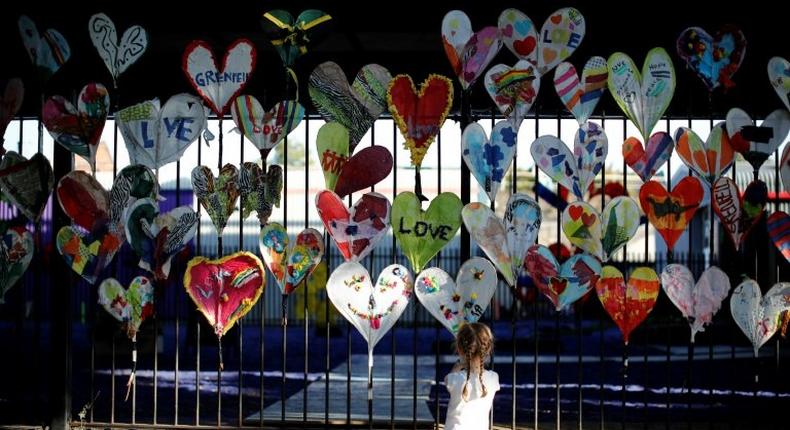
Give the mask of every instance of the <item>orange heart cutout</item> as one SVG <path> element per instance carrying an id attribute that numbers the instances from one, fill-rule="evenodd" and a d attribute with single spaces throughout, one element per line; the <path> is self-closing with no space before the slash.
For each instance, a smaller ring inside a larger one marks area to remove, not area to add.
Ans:
<path id="1" fill-rule="evenodd" d="M 673 248 L 677 240 L 690 222 L 703 199 L 704 191 L 698 178 L 691 176 L 686 176 L 673 189 L 670 194 L 661 183 L 652 180 L 647 182 L 640 188 L 639 197 L 643 212 L 647 215 L 649 221 L 654 226 L 665 241 L 669 250 Z"/>
<path id="2" fill-rule="evenodd" d="M 543 51 L 543 58 L 545 63 L 551 63 L 556 58 L 558 54 L 556 50 L 549 48 L 544 48 Z"/>

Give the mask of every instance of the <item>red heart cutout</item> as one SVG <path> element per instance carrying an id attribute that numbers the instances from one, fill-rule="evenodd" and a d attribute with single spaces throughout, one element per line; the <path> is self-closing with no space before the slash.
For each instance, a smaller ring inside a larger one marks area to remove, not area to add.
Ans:
<path id="1" fill-rule="evenodd" d="M 360 190 L 371 187 L 386 178 L 390 174 L 393 164 L 392 156 L 386 147 L 375 145 L 373 146 L 364 148 L 348 159 L 343 165 L 334 190 L 338 196 L 343 197 Z"/>
<path id="2" fill-rule="evenodd" d="M 583 213 L 581 217 L 582 217 L 582 223 L 586 226 L 588 227 L 592 225 L 596 220 L 596 215 L 592 213 L 588 214 L 587 213 Z"/>
<path id="3" fill-rule="evenodd" d="M 319 193 L 316 197 L 316 207 L 326 230 L 333 239 L 346 261 L 358 261 L 365 257 L 376 245 L 379 240 L 387 233 L 390 223 L 391 204 L 382 194 L 372 192 L 364 194 L 354 205 L 351 210 L 347 209 L 341 198 L 331 191 L 326 190 Z"/>
<path id="4" fill-rule="evenodd" d="M 556 25 L 560 24 L 562 20 L 562 14 L 558 14 L 550 17 L 552 23 Z"/>
<path id="5" fill-rule="evenodd" d="M 556 278 L 551 278 L 549 284 L 549 289 L 558 295 L 562 294 L 562 293 L 567 287 L 568 280 L 564 278 L 560 279 Z"/>
<path id="6" fill-rule="evenodd" d="M 581 215 L 582 217 L 582 215 L 584 211 L 582 206 L 573 204 L 568 209 L 570 217 L 575 221 L 578 220 Z"/>
<path id="7" fill-rule="evenodd" d="M 641 186 L 639 196 L 640 202 L 643 211 L 665 241 L 669 249 L 673 248 L 677 240 L 693 217 L 705 194 L 698 178 L 691 176 L 685 176 L 674 188 L 670 194 L 661 183 L 651 180 Z"/>
<path id="8" fill-rule="evenodd" d="M 88 173 L 81 171 L 74 171 L 60 180 L 56 189 L 57 197 L 64 212 L 76 224 L 88 231 L 92 231 L 97 224 L 106 224 L 109 219 L 109 193 Z"/>
<path id="9" fill-rule="evenodd" d="M 513 47 L 520 56 L 526 56 L 530 54 L 534 50 L 536 46 L 536 40 L 533 36 L 529 36 L 521 40 L 518 40 L 513 43 Z"/>

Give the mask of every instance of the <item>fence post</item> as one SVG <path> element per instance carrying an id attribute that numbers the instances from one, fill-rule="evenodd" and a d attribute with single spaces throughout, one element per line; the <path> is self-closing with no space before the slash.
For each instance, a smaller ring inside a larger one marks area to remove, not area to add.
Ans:
<path id="1" fill-rule="evenodd" d="M 458 151 L 461 158 L 461 201 L 465 205 L 469 203 L 471 198 L 471 188 L 470 171 L 463 158 L 462 151 Z M 460 100 L 460 125 L 462 133 L 471 122 L 471 97 L 470 90 L 462 90 Z M 470 236 L 465 224 L 461 224 L 461 246 L 460 244 L 461 263 L 467 260 L 471 257 Z"/>

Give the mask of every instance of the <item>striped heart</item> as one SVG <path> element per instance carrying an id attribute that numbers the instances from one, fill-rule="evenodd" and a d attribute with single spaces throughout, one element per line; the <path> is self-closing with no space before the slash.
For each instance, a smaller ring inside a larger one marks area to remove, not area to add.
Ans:
<path id="1" fill-rule="evenodd" d="M 669 160 L 674 149 L 674 142 L 668 133 L 662 132 L 658 132 L 649 137 L 646 150 L 643 146 L 641 141 L 635 137 L 630 137 L 622 144 L 622 155 L 627 165 L 644 181 L 650 180 L 656 172 L 665 163 Z"/>
<path id="2" fill-rule="evenodd" d="M 790 215 L 782 211 L 777 211 L 770 215 L 767 220 L 767 227 L 769 235 L 774 244 L 782 255 L 790 262 Z"/>
<path id="3" fill-rule="evenodd" d="M 572 114 L 580 125 L 589 119 L 606 88 L 608 73 L 606 59 L 596 56 L 590 58 L 585 65 L 580 79 L 574 66 L 568 62 L 560 63 L 555 71 L 554 78 L 555 90 L 565 106 Z"/>

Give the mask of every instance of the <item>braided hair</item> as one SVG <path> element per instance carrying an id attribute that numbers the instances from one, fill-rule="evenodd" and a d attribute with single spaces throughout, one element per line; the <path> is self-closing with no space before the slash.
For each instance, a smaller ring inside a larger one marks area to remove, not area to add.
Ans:
<path id="1" fill-rule="evenodd" d="M 494 339 L 490 328 L 484 324 L 476 322 L 464 324 L 461 326 L 456 336 L 456 347 L 464 358 L 466 370 L 466 379 L 463 386 L 462 395 L 463 400 L 468 401 L 468 385 L 472 370 L 477 372 L 482 391 L 482 397 L 485 397 L 488 393 L 482 378 L 483 370 L 483 364 L 490 358 L 493 348 Z"/>

